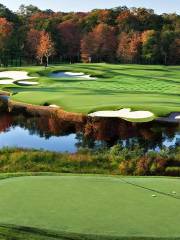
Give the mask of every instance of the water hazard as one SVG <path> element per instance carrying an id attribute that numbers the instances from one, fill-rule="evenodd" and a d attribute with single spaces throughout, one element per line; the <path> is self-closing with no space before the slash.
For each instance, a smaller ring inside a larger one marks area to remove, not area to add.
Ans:
<path id="1" fill-rule="evenodd" d="M 52 116 L 30 117 L 20 114 L 16 115 L 8 113 L 0 113 L 0 148 L 7 147 L 32 148 L 60 152 L 66 152 L 75 153 L 81 148 L 89 148 L 93 149 L 98 148 L 109 148 L 118 143 L 122 144 L 123 146 L 130 147 L 134 144 L 138 144 L 147 151 L 153 149 L 158 151 L 163 146 L 170 147 L 180 144 L 180 124 L 176 123 L 148 122 L 150 123 L 131 123 L 118 119 L 108 119 L 104 118 L 90 119 L 85 123 L 78 123 L 63 121 L 60 119 Z"/>

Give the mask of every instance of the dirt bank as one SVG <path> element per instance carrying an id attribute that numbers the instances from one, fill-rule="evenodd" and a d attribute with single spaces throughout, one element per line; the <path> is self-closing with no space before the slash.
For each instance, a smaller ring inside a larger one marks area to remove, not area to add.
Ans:
<path id="1" fill-rule="evenodd" d="M 76 113 L 67 112 L 60 108 L 54 108 L 47 106 L 39 106 L 28 104 L 7 100 L 7 98 L 3 96 L 0 101 L 0 110 L 3 111 L 7 111 L 16 114 L 21 113 L 25 115 L 34 116 L 55 116 L 58 118 L 59 118 L 64 121 L 68 121 L 76 123 L 84 123 L 87 121 L 87 117 L 86 116 L 82 114 Z"/>

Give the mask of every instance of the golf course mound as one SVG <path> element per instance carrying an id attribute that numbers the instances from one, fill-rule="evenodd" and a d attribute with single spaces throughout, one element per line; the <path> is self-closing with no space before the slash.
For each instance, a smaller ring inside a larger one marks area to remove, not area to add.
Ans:
<path id="1" fill-rule="evenodd" d="M 47 237 L 43 239 L 151 239 L 175 239 L 180 237 L 179 218 L 180 220 L 180 211 L 176 210 L 180 208 L 180 182 L 178 178 L 150 177 L 113 177 L 86 175 L 63 175 L 61 176 L 25 176 L 9 178 L 0 180 L 0 189 L 1 193 L 0 204 L 0 216 L 1 220 L 0 229 L 0 233 L 5 232 L 13 234 L 39 234 Z"/>

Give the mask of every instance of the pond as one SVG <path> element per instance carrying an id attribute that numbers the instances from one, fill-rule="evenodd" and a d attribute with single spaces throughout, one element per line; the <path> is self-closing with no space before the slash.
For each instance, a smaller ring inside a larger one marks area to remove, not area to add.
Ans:
<path id="1" fill-rule="evenodd" d="M 104 147 L 109 148 L 115 144 L 119 143 L 126 147 L 130 147 L 134 144 L 138 144 L 147 151 L 153 149 L 157 151 L 163 146 L 168 147 L 178 145 L 180 144 L 180 124 L 176 123 L 151 122 L 147 123 L 132 123 L 119 119 L 98 118 L 94 120 L 90 119 L 85 123 L 75 123 L 61 120 L 52 116 L 30 117 L 20 114 L 16 115 L 8 113 L 0 113 L 0 148 L 7 147 L 32 148 L 60 152 L 66 152 L 75 153 L 81 148 L 88 148 L 95 149 Z"/>
<path id="2" fill-rule="evenodd" d="M 90 75 L 82 73 L 66 72 L 54 72 L 50 74 L 49 77 L 56 78 L 69 78 L 84 79 L 88 79 L 95 80 L 96 78 L 90 76 Z"/>

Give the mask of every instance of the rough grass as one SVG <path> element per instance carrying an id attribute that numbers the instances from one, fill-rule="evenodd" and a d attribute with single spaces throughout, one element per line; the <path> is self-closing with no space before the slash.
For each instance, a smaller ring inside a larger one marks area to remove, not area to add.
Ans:
<path id="1" fill-rule="evenodd" d="M 98 110 L 113 109 L 118 109 L 126 107 L 130 107 L 134 110 L 149 110 L 160 116 L 173 112 L 180 111 L 180 66 L 174 67 L 154 65 L 155 66 L 143 65 L 124 65 L 102 64 L 70 64 L 50 67 L 46 70 L 42 67 L 12 68 L 7 70 L 25 70 L 29 72 L 31 76 L 37 76 L 40 84 L 37 86 L 1 86 L 1 89 L 16 93 L 12 97 L 12 99 L 17 101 L 40 105 L 46 103 L 58 105 L 69 111 L 87 113 Z M 62 71 L 83 72 L 97 77 L 97 80 L 86 80 L 71 78 L 50 78 L 48 74 L 54 71 Z"/>
<path id="2" fill-rule="evenodd" d="M 0 204 L 0 217 L 1 221 L 0 232 L 0 236 L 9 236 L 9 238 L 1 238 L 4 239 L 35 239 L 104 239 L 179 239 L 180 235 L 179 223 L 180 213 L 178 210 L 180 206 L 180 183 L 178 178 L 128 177 L 119 177 L 84 175 L 80 176 L 76 175 L 64 175 L 59 176 L 29 176 L 9 178 L 0 181 L 0 189 L 1 193 Z M 157 197 L 155 198 L 151 197 L 154 193 Z M 176 191 L 176 196 L 171 192 Z"/>

